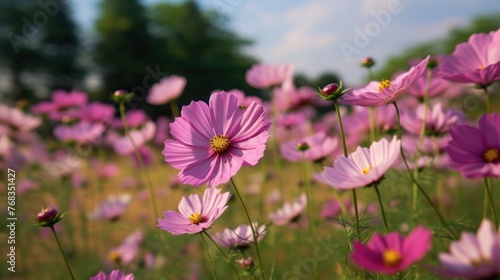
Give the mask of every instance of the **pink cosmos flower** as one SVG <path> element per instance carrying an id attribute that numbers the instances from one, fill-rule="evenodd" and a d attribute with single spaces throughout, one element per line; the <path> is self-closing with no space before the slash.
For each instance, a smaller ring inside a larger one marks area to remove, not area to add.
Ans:
<path id="1" fill-rule="evenodd" d="M 169 130 L 169 126 L 171 122 L 172 121 L 168 118 L 164 116 L 160 116 L 156 121 L 156 132 L 153 139 L 153 143 L 157 145 L 162 146 L 164 142 L 167 138 L 170 138 Z"/>
<path id="2" fill-rule="evenodd" d="M 131 129 L 140 127 L 144 125 L 148 119 L 148 117 L 144 110 L 140 109 L 129 110 L 125 115 L 125 120 L 129 128 Z M 120 117 L 113 119 L 112 123 L 112 127 L 118 129 L 123 129 L 123 123 Z"/>
<path id="3" fill-rule="evenodd" d="M 284 112 L 295 111 L 300 109 L 311 105 L 324 107 L 330 105 L 330 102 L 319 98 L 317 96 L 316 90 L 306 86 L 304 86 L 297 88 L 293 85 L 288 88 L 275 88 L 273 94 L 273 107 L 276 111 L 280 112 Z"/>
<path id="4" fill-rule="evenodd" d="M 270 218 L 276 226 L 281 226 L 285 225 L 289 223 L 298 221 L 305 210 L 307 205 L 307 198 L 304 192 L 292 203 L 286 202 L 282 208 L 273 213 L 270 213 Z"/>
<path id="5" fill-rule="evenodd" d="M 367 186 L 380 180 L 386 172 L 396 161 L 400 153 L 400 141 L 395 137 L 389 142 L 386 138 L 377 142 L 373 142 L 369 148 L 358 147 L 355 152 L 351 153 L 348 157 L 342 156 L 338 156 L 334 163 L 333 167 L 325 167 L 324 171 L 316 177 L 336 189 L 349 189 Z"/>
<path id="6" fill-rule="evenodd" d="M 456 277 L 468 279 L 495 279 L 500 276 L 500 237 L 489 220 L 483 220 L 478 230 L 476 235 L 469 232 L 462 232 L 460 240 L 451 242 L 450 247 L 450 253 L 439 253 L 439 259 L 442 266 L 438 268 L 432 267 L 428 268 L 442 277 Z"/>
<path id="7" fill-rule="evenodd" d="M 452 125 L 461 123 L 466 119 L 461 111 L 450 109 L 443 109 L 442 103 L 439 102 L 431 107 L 427 106 L 427 111 L 425 116 L 426 124 L 426 133 L 433 135 L 447 133 L 450 129 Z M 421 130 L 422 124 L 424 120 L 424 105 L 420 105 L 416 108 L 408 109 L 402 111 L 401 118 L 401 126 L 408 132 L 415 135 L 419 135 Z"/>
<path id="8" fill-rule="evenodd" d="M 172 75 L 162 79 L 159 83 L 154 84 L 149 92 L 149 94 L 146 99 L 148 103 L 155 105 L 160 105 L 165 104 L 173 100 L 178 98 L 182 93 L 186 85 L 186 78 L 181 76 L 176 75 Z"/>
<path id="9" fill-rule="evenodd" d="M 0 104 L 0 128 L 1 134 L 5 134 L 10 135 L 14 134 L 18 132 L 27 132 L 32 130 L 37 127 L 41 124 L 41 118 L 31 116 L 26 114 L 18 108 L 10 108 L 6 105 Z"/>
<path id="10" fill-rule="evenodd" d="M 245 81 L 251 86 L 258 89 L 264 89 L 280 85 L 288 78 L 293 75 L 293 65 L 282 65 L 274 66 L 263 64 L 255 64 L 246 72 Z"/>
<path id="11" fill-rule="evenodd" d="M 276 129 L 275 137 L 279 140 L 284 141 L 302 137 L 306 136 L 309 129 L 309 126 L 307 120 L 307 116 L 302 112 L 292 112 L 290 113 L 282 114 L 277 116 L 275 123 Z"/>
<path id="12" fill-rule="evenodd" d="M 419 78 L 425 70 L 430 56 L 428 56 L 417 65 L 413 67 L 408 71 L 398 75 L 391 81 L 387 80 L 383 80 L 380 82 L 372 81 L 365 87 L 348 92 L 338 99 L 339 103 L 349 105 L 355 105 L 367 107 L 370 106 L 378 106 L 391 103 L 396 101 L 405 93 L 407 88 Z"/>
<path id="13" fill-rule="evenodd" d="M 142 127 L 138 127 L 129 131 L 129 135 L 136 147 L 139 148 L 146 144 L 150 140 L 153 138 L 156 130 L 155 123 L 151 121 L 146 121 Z M 134 153 L 134 146 L 130 140 L 126 135 L 119 135 L 115 132 L 110 132 L 106 138 L 106 142 L 111 145 L 117 154 L 122 155 L 130 155 Z"/>
<path id="14" fill-rule="evenodd" d="M 386 274 L 394 274 L 405 270 L 425 256 L 431 246 L 431 242 L 432 232 L 420 226 L 410 233 L 406 239 L 397 232 L 392 232 L 384 236 L 378 233 L 373 236 L 366 246 L 359 241 L 355 241 L 353 245 L 353 251 L 350 260 L 358 266 L 368 271 Z"/>
<path id="15" fill-rule="evenodd" d="M 223 232 L 214 234 L 213 238 L 220 246 L 225 247 L 231 249 L 240 250 L 244 250 L 248 248 L 254 242 L 252 230 L 250 225 L 242 225 L 234 229 L 230 229 L 226 228 Z M 253 223 L 253 226 L 256 232 L 258 242 L 264 237 L 266 233 L 266 229 L 265 225 L 258 226 L 257 223 Z"/>
<path id="16" fill-rule="evenodd" d="M 169 232 L 174 235 L 189 234 L 193 234 L 201 232 L 206 229 L 210 228 L 217 218 L 221 216 L 227 208 L 227 203 L 231 195 L 228 192 L 221 194 L 221 190 L 212 187 L 205 190 L 202 198 L 197 194 L 192 194 L 187 197 L 182 197 L 178 207 L 180 213 L 170 210 L 163 212 L 164 219 L 157 219 L 159 228 Z"/>
<path id="17" fill-rule="evenodd" d="M 93 212 L 89 215 L 91 219 L 104 220 L 115 221 L 119 219 L 122 214 L 126 211 L 132 198 L 130 194 L 125 194 L 121 195 L 109 196 L 109 198 L 101 203 L 100 205 L 96 206 Z"/>
<path id="18" fill-rule="evenodd" d="M 88 280 L 134 280 L 134 276 L 132 273 L 125 275 L 122 271 L 118 270 L 114 270 L 108 275 L 107 275 L 102 271 L 99 272 L 96 276 L 90 277 L 90 279 Z"/>
<path id="19" fill-rule="evenodd" d="M 105 163 L 101 163 L 97 158 L 93 158 L 89 161 L 92 167 L 95 171 L 97 176 L 101 179 L 108 179 L 113 177 L 117 175 L 119 171 L 119 168 L 115 163 L 111 162 Z"/>
<path id="20" fill-rule="evenodd" d="M 108 254 L 108 258 L 110 262 L 115 264 L 122 265 L 126 265 L 132 263 L 138 255 L 140 245 L 144 239 L 144 233 L 140 230 L 136 230 L 130 234 L 124 239 L 123 243 L 118 246 L 111 249 Z"/>
<path id="21" fill-rule="evenodd" d="M 451 166 L 460 171 L 466 178 L 496 177 L 500 177 L 500 114 L 496 113 L 484 114 L 479 121 L 479 128 L 468 125 L 456 125 L 451 128 L 451 133 L 452 139 L 445 148 L 451 159 Z"/>
<path id="22" fill-rule="evenodd" d="M 91 123 L 83 121 L 72 125 L 59 125 L 54 128 L 53 133 L 55 137 L 62 141 L 66 142 L 73 141 L 80 144 L 92 143 L 96 143 L 99 139 L 103 133 L 105 128 L 102 123 Z"/>
<path id="23" fill-rule="evenodd" d="M 468 83 L 474 83 L 479 86 L 486 87 L 496 81 L 500 81 L 500 29 L 487 33 L 472 34 L 467 42 L 461 43 L 457 45 L 452 55 L 444 59 L 440 67 L 439 74 L 442 78 L 454 81 Z"/>
<path id="24" fill-rule="evenodd" d="M 229 93 L 227 94 L 232 94 L 237 97 L 239 101 L 239 105 L 243 107 L 247 107 L 253 102 L 255 102 L 262 105 L 263 103 L 262 99 L 256 96 L 248 96 L 242 91 L 238 89 L 233 89 L 225 92 Z M 215 93 L 216 91 L 212 92 Z"/>
<path id="25" fill-rule="evenodd" d="M 285 142 L 280 145 L 281 156 L 286 159 L 290 161 L 319 161 L 330 156 L 334 154 L 334 152 L 339 150 L 339 143 L 338 139 L 326 136 L 324 132 L 318 132 L 314 134 L 303 138 L 302 138 Z"/>
<path id="26" fill-rule="evenodd" d="M 99 102 L 93 102 L 83 105 L 78 111 L 78 119 L 82 121 L 93 122 L 109 122 L 113 117 L 115 112 L 115 108 L 111 105 Z"/>
<path id="27" fill-rule="evenodd" d="M 72 118 L 76 118 L 78 115 L 78 108 L 83 105 L 87 103 L 88 96 L 86 93 L 77 91 L 66 92 L 65 90 L 55 90 L 52 94 L 51 101 L 43 101 L 31 107 L 31 111 L 35 113 L 44 114 L 48 114 L 50 120 L 59 121 L 66 117 Z"/>
<path id="28" fill-rule="evenodd" d="M 269 136 L 268 130 L 271 124 L 264 120 L 264 111 L 262 106 L 254 102 L 244 109 L 239 107 L 238 99 L 233 95 L 222 92 L 211 94 L 209 105 L 203 102 L 194 102 L 182 108 L 181 115 L 170 126 L 170 133 L 174 139 L 166 139 L 163 153 L 165 160 L 175 168 L 180 170 L 179 177 L 183 183 L 198 186 L 205 183 L 214 186 L 227 182 L 239 170 L 242 165 L 256 165 L 262 156 L 265 149 L 265 144 Z"/>

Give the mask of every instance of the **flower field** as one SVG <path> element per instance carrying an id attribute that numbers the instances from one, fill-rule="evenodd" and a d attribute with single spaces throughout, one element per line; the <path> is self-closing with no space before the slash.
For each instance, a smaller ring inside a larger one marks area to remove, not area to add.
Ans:
<path id="1" fill-rule="evenodd" d="M 56 90 L 49 99 L 24 107 L 20 101 L 14 106 L 0 105 L 0 201 L 0 213 L 1 279 L 262 279 L 500 279 L 499 187 L 500 167 L 500 29 L 486 33 L 473 34 L 468 41 L 458 44 L 452 54 L 416 58 L 392 77 L 349 88 L 339 80 L 315 88 L 295 86 L 293 65 L 255 64 L 246 72 L 245 81 L 261 93 L 253 97 L 238 89 L 213 90 L 208 100 L 196 100 L 179 108 L 176 103 L 189 80 L 179 75 L 168 75 L 151 87 L 145 100 L 139 103 L 133 93 L 117 89 L 107 103 L 93 100 L 85 92 Z M 150 116 L 143 106 L 147 104 L 170 109 L 173 115 Z M 360 65 L 370 72 L 375 60 L 366 57 Z"/>

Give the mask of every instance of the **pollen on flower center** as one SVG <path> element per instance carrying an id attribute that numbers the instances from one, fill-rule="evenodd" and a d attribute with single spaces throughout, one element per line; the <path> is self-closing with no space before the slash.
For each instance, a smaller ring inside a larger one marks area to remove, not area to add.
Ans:
<path id="1" fill-rule="evenodd" d="M 118 253 L 114 251 L 113 251 L 108 255 L 108 259 L 113 263 L 118 263 L 116 264 L 120 263 L 121 259 L 121 255 Z"/>
<path id="2" fill-rule="evenodd" d="M 388 266 L 394 266 L 401 262 L 402 258 L 401 254 L 397 251 L 392 249 L 388 249 L 383 252 L 382 257 L 383 263 Z"/>
<path id="3" fill-rule="evenodd" d="M 391 84 L 390 80 L 384 79 L 380 82 L 380 83 L 378 87 L 379 92 L 381 92 L 384 88 L 388 88 L 392 85 Z"/>
<path id="4" fill-rule="evenodd" d="M 230 143 L 229 139 L 227 136 L 218 134 L 220 135 L 218 135 L 214 136 L 210 141 L 210 145 L 213 150 L 218 153 L 222 153 L 228 150 Z"/>
<path id="5" fill-rule="evenodd" d="M 307 144 L 309 143 L 303 142 L 299 142 L 298 144 L 297 142 L 296 149 L 300 151 L 305 151 L 309 149 L 311 147 Z"/>
<path id="6" fill-rule="evenodd" d="M 482 70 L 486 68 L 486 65 L 482 65 L 478 68 Z"/>
<path id="7" fill-rule="evenodd" d="M 366 175 L 366 173 L 367 175 L 372 168 L 372 165 L 370 165 L 367 167 L 362 169 L 362 173 Z"/>
<path id="8" fill-rule="evenodd" d="M 193 224 L 198 225 L 201 223 L 206 221 L 206 218 L 202 216 L 200 212 L 198 212 L 191 214 L 189 217 L 189 219 Z"/>
<path id="9" fill-rule="evenodd" d="M 488 162 L 494 162 L 500 159 L 500 152 L 498 149 L 494 148 L 489 148 L 491 149 L 486 150 L 483 155 L 484 159 Z"/>

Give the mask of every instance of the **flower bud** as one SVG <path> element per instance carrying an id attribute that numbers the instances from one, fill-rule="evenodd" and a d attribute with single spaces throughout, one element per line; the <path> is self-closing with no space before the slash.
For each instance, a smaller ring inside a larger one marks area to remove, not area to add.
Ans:
<path id="1" fill-rule="evenodd" d="M 363 57 L 361 61 L 361 65 L 366 68 L 370 68 L 375 65 L 375 62 L 373 58 L 371 57 Z"/>
<path id="2" fill-rule="evenodd" d="M 437 67 L 438 65 L 438 61 L 434 58 L 431 57 L 428 62 L 426 67 L 429 69 L 433 69 Z"/>
<path id="3" fill-rule="evenodd" d="M 339 84 L 335 83 L 331 83 L 327 85 L 322 88 L 318 88 L 320 93 L 319 92 L 319 97 L 325 100 L 333 101 L 341 97 L 348 89 L 343 90 L 342 81 L 340 81 Z"/>
<path id="4" fill-rule="evenodd" d="M 244 258 L 236 260 L 234 261 L 237 263 L 244 269 L 246 270 L 250 270 L 254 266 L 254 262 L 252 258 L 250 257 L 246 258 Z"/>
<path id="5" fill-rule="evenodd" d="M 133 96 L 133 93 L 130 93 L 125 90 L 121 89 L 120 90 L 116 90 L 111 97 L 112 100 L 119 103 L 123 102 L 127 102 L 131 100 Z"/>
<path id="6" fill-rule="evenodd" d="M 46 227 L 51 226 L 60 221 L 65 214 L 66 213 L 60 214 L 58 213 L 57 209 L 56 209 L 52 207 L 47 207 L 46 209 L 42 208 L 42 209 L 37 215 L 36 221 L 38 222 L 39 226 Z"/>

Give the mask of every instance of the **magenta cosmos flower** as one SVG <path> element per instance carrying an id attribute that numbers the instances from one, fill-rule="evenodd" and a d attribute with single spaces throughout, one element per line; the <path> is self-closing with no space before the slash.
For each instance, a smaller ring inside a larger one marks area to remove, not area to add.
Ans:
<path id="1" fill-rule="evenodd" d="M 439 71 L 439 75 L 443 78 L 453 81 L 469 83 L 474 83 L 480 86 L 485 87 L 496 81 L 500 81 L 500 29 L 487 33 L 472 34 L 467 42 L 461 43 L 457 45 L 452 55 L 444 59 Z"/>
<path id="2" fill-rule="evenodd" d="M 346 93 L 339 99 L 339 103 L 349 105 L 355 105 L 367 107 L 370 106 L 379 106 L 397 101 L 406 91 L 406 89 L 416 81 L 422 74 L 425 70 L 430 57 L 428 56 L 417 65 L 410 68 L 410 70 L 399 75 L 391 81 L 389 80 L 382 80 L 381 82 L 371 81 L 367 86 Z"/>
<path id="3" fill-rule="evenodd" d="M 230 249 L 241 250 L 245 250 L 254 242 L 252 230 L 250 225 L 242 225 L 234 229 L 230 229 L 226 228 L 223 232 L 214 234 L 213 238 L 219 245 Z M 265 225 L 258 226 L 257 223 L 253 223 L 253 226 L 256 232 L 258 242 L 264 237 L 266 233 L 266 229 Z"/>
<path id="4" fill-rule="evenodd" d="M 256 64 L 251 67 L 246 73 L 245 79 L 248 84 L 253 87 L 259 89 L 265 89 L 274 86 L 280 85 L 286 80 L 293 76 L 293 65 L 280 65 L 274 66 L 263 64 Z"/>
<path id="5" fill-rule="evenodd" d="M 125 275 L 122 271 L 118 270 L 114 270 L 108 275 L 106 275 L 103 271 L 99 272 L 96 276 L 90 278 L 89 280 L 134 280 L 134 276 L 132 273 L 130 274 Z"/>
<path id="6" fill-rule="evenodd" d="M 105 129 L 104 124 L 100 123 L 92 123 L 83 121 L 72 125 L 59 125 L 54 128 L 53 133 L 56 138 L 62 141 L 67 142 L 75 142 L 81 144 L 91 143 L 95 143 L 99 140 L 103 133 Z"/>
<path id="7" fill-rule="evenodd" d="M 479 128 L 468 125 L 456 125 L 451 128 L 451 133 L 452 139 L 445 148 L 451 159 L 451 166 L 460 171 L 466 178 L 496 177 L 500 177 L 500 114 L 493 113 L 491 114 L 484 114 L 479 121 Z"/>
<path id="8" fill-rule="evenodd" d="M 336 189 L 349 189 L 367 186 L 380 180 L 386 172 L 397 160 L 400 152 L 400 141 L 395 137 L 389 142 L 386 138 L 377 142 L 373 142 L 369 148 L 359 147 L 347 157 L 343 156 L 339 156 L 335 161 L 333 167 L 325 167 L 324 171 L 317 176 L 318 179 L 326 183 Z"/>
<path id="9" fill-rule="evenodd" d="M 450 253 L 439 253 L 439 259 L 442 266 L 438 268 L 430 267 L 429 269 L 433 271 L 437 274 L 444 277 L 456 277 L 470 279 L 497 279 L 496 277 L 500 276 L 500 237 L 489 220 L 483 220 L 478 230 L 477 235 L 469 232 L 462 232 L 460 240 L 451 242 L 450 247 Z"/>
<path id="10" fill-rule="evenodd" d="M 33 112 L 43 114 L 48 114 L 49 119 L 57 121 L 62 120 L 65 118 L 76 118 L 78 115 L 78 108 L 83 105 L 87 103 L 88 96 L 86 93 L 77 91 L 66 92 L 65 90 L 55 90 L 51 96 L 51 101 L 43 101 L 33 106 L 31 109 Z"/>
<path id="11" fill-rule="evenodd" d="M 221 194 L 221 189 L 211 188 L 206 188 L 202 199 L 198 194 L 192 194 L 187 197 L 182 197 L 178 207 L 180 213 L 170 210 L 163 212 L 164 219 L 157 219 L 159 228 L 169 232 L 174 235 L 189 234 L 193 234 L 201 232 L 206 229 L 210 228 L 217 218 L 221 216 L 228 206 L 226 204 L 230 197 L 230 193 L 228 192 Z"/>
<path id="12" fill-rule="evenodd" d="M 165 78 L 163 78 L 160 82 L 153 85 L 146 100 L 149 103 L 155 105 L 160 105 L 165 104 L 179 97 L 182 93 L 186 85 L 186 78 L 181 76 L 176 75 L 172 75 Z"/>
<path id="13" fill-rule="evenodd" d="M 312 135 L 304 137 L 300 139 L 288 141 L 280 145 L 280 149 L 282 157 L 290 161 L 319 161 L 324 159 L 332 155 L 339 147 L 338 139 L 326 136 L 324 132 L 318 132 Z"/>
<path id="14" fill-rule="evenodd" d="M 227 182 L 239 170 L 242 165 L 255 165 L 263 155 L 265 148 L 265 144 L 269 136 L 268 129 L 272 123 L 265 121 L 263 106 L 253 102 L 246 108 L 239 107 L 238 99 L 234 96 L 223 91 L 212 94 L 209 101 L 209 105 L 203 102 L 193 102 L 189 105 L 184 107 L 181 112 L 181 117 L 176 118 L 174 122 L 170 124 L 170 132 L 173 139 L 168 139 L 164 142 L 165 146 L 163 152 L 166 161 L 176 169 L 180 169 L 179 178 L 183 183 L 198 186 L 205 183 L 214 186 Z"/>
<path id="15" fill-rule="evenodd" d="M 365 270 L 385 274 L 394 274 L 405 270 L 413 264 L 423 258 L 429 250 L 431 246 L 431 239 L 432 235 L 431 231 L 419 226 L 409 234 L 406 239 L 397 232 L 388 233 L 385 237 L 377 232 L 366 245 L 356 240 L 353 245 L 353 252 L 350 258 L 353 263 Z"/>

